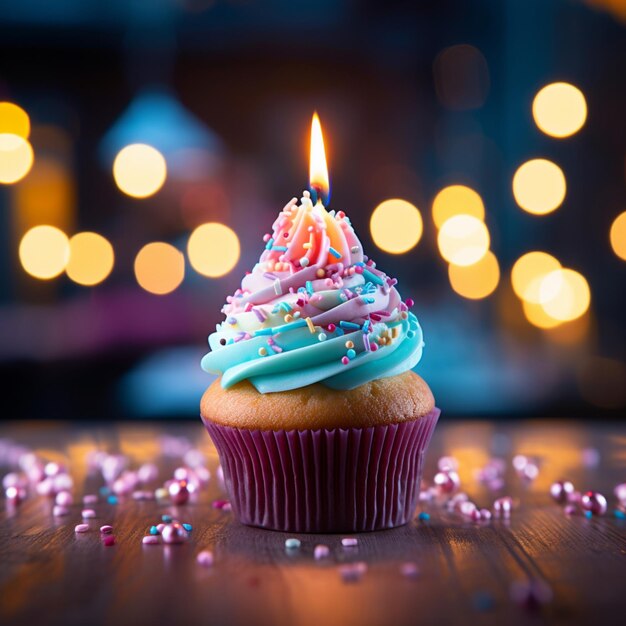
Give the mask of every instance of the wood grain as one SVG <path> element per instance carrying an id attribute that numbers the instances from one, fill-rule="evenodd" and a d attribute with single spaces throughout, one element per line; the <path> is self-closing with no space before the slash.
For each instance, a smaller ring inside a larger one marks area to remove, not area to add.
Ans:
<path id="1" fill-rule="evenodd" d="M 0 624 L 137 625 L 162 624 L 360 626 L 432 624 L 618 624 L 626 613 L 626 522 L 609 516 L 601 518 L 567 517 L 546 495 L 553 479 L 569 477 L 579 489 L 596 489 L 612 497 L 613 486 L 626 479 L 626 429 L 622 426 L 580 422 L 446 422 L 444 417 L 436 431 L 427 460 L 425 476 L 432 479 L 437 458 L 446 452 L 460 459 L 463 487 L 480 506 L 490 506 L 495 497 L 475 480 L 473 472 L 495 453 L 511 458 L 515 452 L 539 456 L 542 470 L 533 485 L 525 487 L 515 475 L 508 476 L 507 491 L 521 501 L 510 519 L 474 524 L 435 506 L 427 508 L 432 517 L 394 530 L 360 535 L 357 549 L 341 549 L 339 535 L 300 535 L 302 550 L 288 555 L 284 547 L 285 534 L 239 526 L 230 513 L 214 509 L 210 502 L 223 496 L 214 478 L 196 501 L 180 507 L 160 506 L 154 502 L 121 501 L 118 505 L 98 504 L 92 532 L 76 536 L 73 526 L 80 521 L 80 504 L 74 506 L 70 517 L 53 519 L 49 499 L 32 497 L 14 511 L 4 507 L 0 513 Z M 0 424 L 0 436 L 31 447 L 42 455 L 68 462 L 79 494 L 96 491 L 103 480 L 87 471 L 87 452 L 96 448 L 129 455 L 134 465 L 157 459 L 165 481 L 179 461 L 160 455 L 159 438 L 165 434 L 187 438 L 206 453 L 213 474 L 217 465 L 216 453 L 199 423 L 94 425 L 42 422 Z M 180 546 L 142 546 L 141 538 L 164 512 L 194 524 L 191 542 Z M 512 603 L 509 590 L 513 580 L 546 580 L 555 598 L 538 613 L 530 613 Z M 337 565 L 364 560 L 369 568 L 358 583 L 343 583 Z M 109 548 L 102 546 L 97 528 L 106 522 L 114 525 L 118 545 Z M 209 570 L 196 565 L 195 555 L 203 547 L 214 551 L 217 563 Z M 329 544 L 333 553 L 326 563 L 313 561 L 312 552 L 317 543 Z M 408 560 L 418 563 L 421 574 L 414 581 L 402 576 L 399 566 Z M 595 467 L 583 467 L 583 449 L 599 450 L 601 462 Z"/>

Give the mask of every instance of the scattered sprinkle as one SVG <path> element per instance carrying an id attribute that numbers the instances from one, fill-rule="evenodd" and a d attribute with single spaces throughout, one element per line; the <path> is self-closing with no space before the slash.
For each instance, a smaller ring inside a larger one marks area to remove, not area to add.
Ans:
<path id="1" fill-rule="evenodd" d="M 197 554 L 196 559 L 198 564 L 204 567 L 211 567 L 214 563 L 214 557 L 212 552 L 208 550 L 203 550 Z"/>
<path id="2" fill-rule="evenodd" d="M 326 558 L 330 555 L 330 550 L 328 546 L 323 544 L 317 544 L 314 549 L 314 560 L 321 560 Z"/>
<path id="3" fill-rule="evenodd" d="M 85 523 L 83 523 L 75 526 L 75 530 L 74 528 L 75 533 L 84 533 L 89 531 L 89 525 Z"/>
<path id="4" fill-rule="evenodd" d="M 109 495 L 107 498 L 107 502 L 112 505 L 114 505 L 118 504 L 119 501 L 117 496 L 113 495 Z"/>
<path id="5" fill-rule="evenodd" d="M 341 358 L 341 363 L 344 365 L 348 365 L 350 361 L 348 357 L 346 356 L 345 356 Z"/>
<path id="6" fill-rule="evenodd" d="M 92 504 L 94 504 L 98 502 L 98 496 L 95 494 L 86 494 L 83 498 L 83 503 L 87 505 Z"/>
<path id="7" fill-rule="evenodd" d="M 340 321 L 340 327 L 344 329 L 360 330 L 362 328 L 359 324 L 351 322 L 345 321 Z"/>
<path id="8" fill-rule="evenodd" d="M 339 566 L 338 570 L 343 581 L 347 583 L 354 583 L 359 581 L 367 571 L 367 564 L 364 562 L 357 562 L 355 563 L 347 564 Z"/>
<path id="9" fill-rule="evenodd" d="M 262 357 L 267 356 L 268 352 L 266 348 L 264 347 L 260 347 L 258 350 L 258 355 Z"/>
<path id="10" fill-rule="evenodd" d="M 185 530 L 189 532 L 191 532 L 193 529 L 192 525 L 188 523 L 183 523 L 182 525 Z"/>
<path id="11" fill-rule="evenodd" d="M 162 522 L 167 524 L 172 522 L 172 518 L 170 515 L 164 514 L 166 515 L 162 515 L 161 520 L 162 518 Z"/>
<path id="12" fill-rule="evenodd" d="M 347 357 L 351 360 L 355 358 L 356 357 L 356 353 L 355 350 L 351 349 L 350 348 L 347 352 Z"/>
<path id="13" fill-rule="evenodd" d="M 430 514 L 429 514 L 425 512 L 420 512 L 418 516 L 418 519 L 422 521 L 426 521 L 430 520 Z"/>
<path id="14" fill-rule="evenodd" d="M 151 535 L 156 535 L 160 534 L 160 532 L 156 525 L 152 525 L 154 526 L 151 526 L 149 531 Z"/>
<path id="15" fill-rule="evenodd" d="M 327 339 L 327 335 L 324 333 L 319 333 L 318 336 L 318 340 L 321 342 L 326 340 Z"/>
<path id="16" fill-rule="evenodd" d="M 345 347 L 349 349 L 355 348 L 354 347 L 354 343 L 351 341 L 349 340 L 345 342 Z"/>
<path id="17" fill-rule="evenodd" d="M 358 545 L 358 541 L 356 537 L 345 537 L 341 539 L 341 543 L 343 547 L 354 547 Z"/>
<path id="18" fill-rule="evenodd" d="M 341 253 L 331 246 L 330 248 L 329 246 L 329 253 L 333 256 L 338 259 L 342 258 L 342 257 Z"/>
<path id="19" fill-rule="evenodd" d="M 312 321 L 310 317 L 306 317 L 308 318 L 305 318 L 305 321 L 309 330 L 312 334 L 316 332 L 316 330 L 315 326 Z"/>
<path id="20" fill-rule="evenodd" d="M 116 542 L 115 536 L 111 534 L 108 534 L 103 537 L 103 542 L 104 546 L 109 547 L 114 546 Z"/>
<path id="21" fill-rule="evenodd" d="M 314 291 L 311 281 L 306 281 L 305 286 L 305 288 L 308 294 L 311 295 L 315 292 Z"/>
<path id="22" fill-rule="evenodd" d="M 109 525 L 104 525 L 100 527 L 100 533 L 103 534 L 111 534 L 113 531 L 113 526 Z"/>
<path id="23" fill-rule="evenodd" d="M 282 295 L 282 287 L 279 279 L 278 278 L 274 281 L 273 285 L 274 289 L 276 295 Z"/>
<path id="24" fill-rule="evenodd" d="M 86 509 L 82 510 L 81 515 L 83 519 L 91 519 L 96 517 L 96 512 L 92 509 Z"/>
<path id="25" fill-rule="evenodd" d="M 142 544 L 147 545 L 156 545 L 160 544 L 160 540 L 159 536 L 155 535 L 147 535 L 142 538 Z"/>
<path id="26" fill-rule="evenodd" d="M 301 545 L 301 541 L 299 539 L 295 538 L 289 538 L 285 540 L 285 548 L 290 550 L 293 549 L 299 549 Z"/>
<path id="27" fill-rule="evenodd" d="M 614 517 L 618 519 L 626 519 L 626 513 L 623 511 L 619 509 L 615 509 L 613 512 Z"/>

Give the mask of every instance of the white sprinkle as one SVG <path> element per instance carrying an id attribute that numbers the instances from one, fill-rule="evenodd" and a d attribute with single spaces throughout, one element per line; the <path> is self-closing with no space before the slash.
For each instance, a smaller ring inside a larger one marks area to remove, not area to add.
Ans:
<path id="1" fill-rule="evenodd" d="M 100 527 L 100 533 L 105 534 L 111 534 L 113 530 L 113 527 L 110 525 L 104 525 Z"/>
<path id="2" fill-rule="evenodd" d="M 282 295 L 282 287 L 279 279 L 276 279 L 273 284 L 276 295 Z"/>
<path id="3" fill-rule="evenodd" d="M 299 549 L 301 545 L 301 543 L 299 539 L 295 538 L 289 538 L 285 540 L 285 547 L 288 549 Z"/>
<path id="4" fill-rule="evenodd" d="M 310 261 L 309 260 L 307 257 L 302 257 L 300 260 L 300 264 L 302 267 L 306 267 L 308 266 Z"/>
<path id="5" fill-rule="evenodd" d="M 199 552 L 196 558 L 197 563 L 205 567 L 211 567 L 214 562 L 214 557 L 212 552 L 207 550 L 202 550 L 204 551 Z"/>
<path id="6" fill-rule="evenodd" d="M 84 509 L 81 514 L 82 518 L 85 519 L 91 519 L 96 517 L 96 512 L 92 509 Z"/>
<path id="7" fill-rule="evenodd" d="M 55 505 L 53 508 L 53 516 L 58 517 L 69 515 L 70 511 L 67 507 L 59 505 Z"/>
<path id="8" fill-rule="evenodd" d="M 355 254 L 359 252 L 359 247 L 357 246 L 352 246 L 350 250 L 351 252 L 351 253 Z"/>
<path id="9" fill-rule="evenodd" d="M 323 544 L 315 545 L 314 552 L 314 558 L 317 560 L 321 560 L 328 557 L 330 553 L 330 550 L 328 546 Z"/>
<path id="10" fill-rule="evenodd" d="M 342 546 L 347 547 L 354 547 L 358 545 L 358 541 L 356 537 L 346 537 L 341 539 Z"/>
<path id="11" fill-rule="evenodd" d="M 89 531 L 89 525 L 84 523 L 83 524 L 79 524 L 75 526 L 75 533 L 84 533 Z"/>
<path id="12" fill-rule="evenodd" d="M 319 341 L 321 342 L 326 340 L 327 339 L 327 335 L 324 333 L 319 333 L 318 338 Z"/>
<path id="13" fill-rule="evenodd" d="M 142 538 L 142 544 L 147 545 L 156 545 L 160 543 L 160 541 L 159 536 L 155 535 L 147 535 Z"/>

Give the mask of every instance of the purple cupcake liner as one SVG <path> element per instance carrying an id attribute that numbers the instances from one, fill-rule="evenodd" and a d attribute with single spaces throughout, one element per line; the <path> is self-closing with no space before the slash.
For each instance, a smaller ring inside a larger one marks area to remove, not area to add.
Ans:
<path id="1" fill-rule="evenodd" d="M 218 451 L 228 493 L 235 513 L 243 524 L 287 532 L 317 532 L 322 533 L 371 531 L 399 526 L 411 521 L 417 504 L 424 455 L 441 411 L 436 408 L 428 414 L 411 421 L 365 428 L 277 431 L 249 430 L 222 426 L 206 420 L 205 425 Z"/>

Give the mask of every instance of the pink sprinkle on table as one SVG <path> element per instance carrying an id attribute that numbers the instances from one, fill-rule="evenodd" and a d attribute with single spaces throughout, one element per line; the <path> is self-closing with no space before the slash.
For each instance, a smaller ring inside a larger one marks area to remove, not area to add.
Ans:
<path id="1" fill-rule="evenodd" d="M 94 504 L 98 502 L 98 496 L 95 494 L 86 494 L 83 498 L 83 503 L 87 505 L 92 504 Z"/>
<path id="2" fill-rule="evenodd" d="M 323 544 L 317 544 L 314 549 L 314 559 L 321 560 L 326 558 L 330 555 L 330 550 L 328 546 Z"/>
<path id="3" fill-rule="evenodd" d="M 110 525 L 104 525 L 100 527 L 100 533 L 105 534 L 109 534 L 113 532 L 113 527 Z"/>
<path id="4" fill-rule="evenodd" d="M 65 507 L 69 506 L 73 504 L 73 498 L 72 494 L 68 491 L 62 491 L 56 494 L 55 500 L 56 504 L 60 506 Z"/>
<path id="5" fill-rule="evenodd" d="M 107 547 L 110 547 L 116 544 L 115 536 L 111 534 L 110 534 L 103 536 L 103 545 Z"/>
<path id="6" fill-rule="evenodd" d="M 147 545 L 156 545 L 160 544 L 160 540 L 158 535 L 147 535 L 142 538 L 142 544 Z"/>
<path id="7" fill-rule="evenodd" d="M 81 513 L 82 518 L 85 519 L 91 519 L 96 517 L 96 512 L 92 509 L 84 509 Z"/>
<path id="8" fill-rule="evenodd" d="M 354 547 L 358 545 L 358 541 L 356 537 L 345 537 L 341 539 L 341 543 L 343 547 Z"/>
<path id="9" fill-rule="evenodd" d="M 84 533 L 89 531 L 89 525 L 84 523 L 76 525 L 74 531 L 77 533 Z"/>
<path id="10" fill-rule="evenodd" d="M 69 515 L 70 511 L 67 507 L 58 505 L 53 506 L 53 516 L 58 517 Z"/>
<path id="11" fill-rule="evenodd" d="M 214 562 L 214 557 L 212 552 L 208 550 L 204 550 L 199 552 L 196 558 L 197 563 L 205 567 L 211 567 Z"/>

